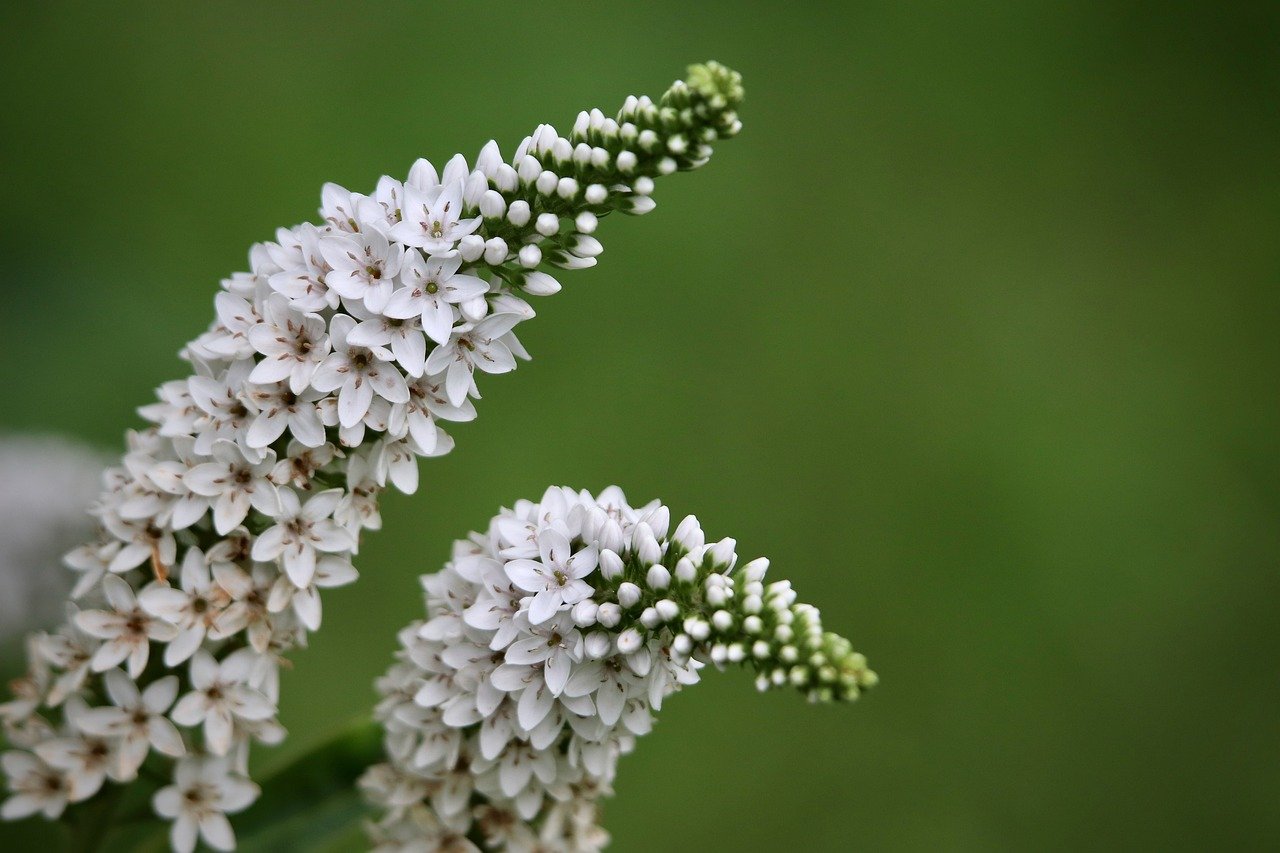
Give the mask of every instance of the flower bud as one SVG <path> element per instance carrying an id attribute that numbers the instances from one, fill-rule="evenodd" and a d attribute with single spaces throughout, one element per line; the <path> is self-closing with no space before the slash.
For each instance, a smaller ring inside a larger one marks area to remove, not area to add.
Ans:
<path id="1" fill-rule="evenodd" d="M 493 182 L 499 191 L 505 193 L 511 193 L 516 189 L 519 183 L 518 174 L 513 167 L 504 163 L 498 166 L 493 177 Z"/>
<path id="2" fill-rule="evenodd" d="M 470 234 L 461 238 L 458 245 L 459 254 L 465 262 L 471 263 L 480 259 L 484 253 L 485 249 L 485 242 L 483 238 L 476 234 Z"/>
<path id="3" fill-rule="evenodd" d="M 507 207 L 504 197 L 499 193 L 492 190 L 488 190 L 480 197 L 479 207 L 481 214 L 486 218 L 498 218 L 505 215 Z"/>
<path id="4" fill-rule="evenodd" d="M 466 320 L 473 322 L 477 322 L 485 317 L 488 312 L 488 304 L 483 295 L 480 295 L 464 302 L 459 305 L 459 309 Z"/>
<path id="5" fill-rule="evenodd" d="M 643 639 L 639 631 L 634 628 L 629 628 L 619 634 L 616 641 L 619 652 L 626 654 L 633 654 L 639 650 L 643 644 Z"/>
<path id="6" fill-rule="evenodd" d="M 668 534 L 670 526 L 670 510 L 664 505 L 660 505 L 644 516 L 642 520 L 648 524 L 655 537 L 660 540 L 666 538 Z"/>
<path id="7" fill-rule="evenodd" d="M 550 257 L 550 261 L 555 265 L 568 270 L 584 269 L 596 265 L 597 261 L 595 258 L 584 258 L 573 254 L 560 251 L 554 251 Z"/>
<path id="8" fill-rule="evenodd" d="M 686 515 L 677 526 L 672 538 L 686 550 L 691 550 L 702 545 L 705 540 L 698 519 L 693 515 Z"/>
<path id="9" fill-rule="evenodd" d="M 579 256 L 585 258 L 594 258 L 599 256 L 603 251 L 603 245 L 595 238 L 585 234 L 576 234 L 569 240 L 569 247 L 570 251 Z"/>
<path id="10" fill-rule="evenodd" d="M 537 177 L 535 183 L 535 187 L 540 194 L 545 195 L 549 195 L 555 191 L 559 178 L 554 172 L 543 170 Z"/>
<path id="11" fill-rule="evenodd" d="M 671 577 L 670 571 L 664 565 L 658 564 L 651 567 L 648 571 L 646 577 L 646 583 L 651 589 L 660 590 L 664 590 L 670 585 Z"/>
<path id="12" fill-rule="evenodd" d="M 518 174 L 521 182 L 527 184 L 534 182 L 542 172 L 541 166 L 537 159 L 531 155 L 527 155 L 521 159 L 518 168 Z"/>
<path id="13" fill-rule="evenodd" d="M 559 178 L 555 191 L 557 196 L 566 200 L 572 200 L 577 194 L 579 190 L 579 185 L 577 181 L 570 177 Z"/>
<path id="14" fill-rule="evenodd" d="M 529 221 L 531 217 L 531 211 L 528 203 L 521 198 L 511 203 L 507 211 L 507 219 L 513 225 L 519 228 L 525 226 Z"/>
<path id="15" fill-rule="evenodd" d="M 673 641 L 671 647 L 674 652 L 682 657 L 687 656 L 692 652 L 693 642 L 690 636 L 682 633 L 676 636 Z"/>
<path id="16" fill-rule="evenodd" d="M 506 243 L 502 238 L 494 237 L 486 241 L 484 257 L 485 262 L 491 265 L 498 265 L 506 261 L 508 253 L 508 247 Z"/>
<path id="17" fill-rule="evenodd" d="M 538 215 L 535 224 L 535 229 L 539 234 L 549 237 L 557 233 L 559 229 L 559 217 L 549 212 L 545 212 Z"/>
<path id="18" fill-rule="evenodd" d="M 600 204 L 604 202 L 608 194 L 606 188 L 600 184 L 591 184 L 586 188 L 585 195 L 586 201 L 590 204 Z"/>
<path id="19" fill-rule="evenodd" d="M 640 589 L 636 584 L 629 582 L 623 582 L 618 589 L 618 603 L 625 609 L 629 609 L 637 604 L 641 597 L 642 593 Z"/>
<path id="20" fill-rule="evenodd" d="M 534 244 L 529 244 L 522 247 L 517 255 L 521 266 L 530 269 L 540 265 L 542 258 L 542 253 L 539 247 Z"/>
<path id="21" fill-rule="evenodd" d="M 679 616 L 680 610 L 679 605 L 675 602 L 669 599 L 662 599 L 656 603 L 655 607 L 663 622 L 670 622 Z"/>
<path id="22" fill-rule="evenodd" d="M 662 624 L 662 620 L 656 608 L 651 606 L 644 608 L 639 618 L 640 623 L 646 628 L 653 629 Z"/>
<path id="23" fill-rule="evenodd" d="M 712 624 L 716 630 L 722 633 L 729 631 L 733 624 L 733 620 L 731 614 L 725 610 L 721 609 L 716 611 L 712 617 Z"/>
<path id="24" fill-rule="evenodd" d="M 577 231 L 586 234 L 590 234 L 594 232 L 598 226 L 598 217 L 593 213 L 589 211 L 582 211 L 575 219 L 575 227 Z"/>
<path id="25" fill-rule="evenodd" d="M 704 621 L 695 617 L 690 617 L 685 620 L 683 625 L 684 631 L 692 637 L 696 642 L 701 642 L 707 639 L 710 635 L 710 625 Z"/>
<path id="26" fill-rule="evenodd" d="M 602 577 L 608 581 L 622 574 L 624 567 L 624 562 L 620 556 L 613 550 L 608 548 L 603 548 L 599 553 L 599 567 Z"/>
<path id="27" fill-rule="evenodd" d="M 627 173 L 633 170 L 637 164 L 638 160 L 635 153 L 628 150 L 624 150 L 619 153 L 616 159 L 617 168 L 623 173 Z"/>
<path id="28" fill-rule="evenodd" d="M 696 580 L 697 569 L 693 562 L 686 556 L 679 559 L 675 568 L 675 578 L 684 583 L 690 583 Z"/>
<path id="29" fill-rule="evenodd" d="M 625 211 L 633 215 L 643 215 L 650 212 L 656 208 L 656 202 L 648 196 L 640 195 L 634 195 L 625 200 Z"/>
<path id="30" fill-rule="evenodd" d="M 589 627 L 596 623 L 599 606 L 596 602 L 591 599 L 585 599 L 576 603 L 571 610 L 571 616 L 576 626 L 584 628 Z"/>
<path id="31" fill-rule="evenodd" d="M 503 162 L 498 144 L 494 140 L 490 140 L 483 146 L 476 159 L 475 168 L 486 176 L 491 178 L 495 175 L 498 168 Z"/>
<path id="32" fill-rule="evenodd" d="M 734 550 L 736 547 L 736 540 L 732 538 L 725 538 L 716 543 L 711 549 L 710 554 L 713 563 L 719 567 L 726 567 L 731 568 L 736 560 L 736 555 Z"/>
<path id="33" fill-rule="evenodd" d="M 750 583 L 762 582 L 770 564 L 769 558 L 761 557 L 753 560 L 744 565 L 741 569 L 744 579 Z"/>
<path id="34" fill-rule="evenodd" d="M 593 631 L 585 637 L 584 646 L 584 652 L 587 657 L 593 659 L 598 659 L 607 655 L 610 651 L 612 647 L 612 641 L 610 635 L 602 631 Z"/>
<path id="35" fill-rule="evenodd" d="M 465 209 L 475 209 L 483 195 L 488 191 L 488 182 L 486 176 L 478 171 L 472 171 L 468 177 L 464 185 L 462 197 L 463 204 Z"/>
<path id="36" fill-rule="evenodd" d="M 661 548 L 648 522 L 641 521 L 636 526 L 633 533 L 633 546 L 637 555 L 644 565 L 652 565 L 661 560 L 662 553 Z"/>
<path id="37" fill-rule="evenodd" d="M 621 607 L 617 604 L 612 602 L 608 602 L 599 605 L 597 613 L 597 621 L 603 628 L 612 628 L 617 626 L 621 620 L 622 614 Z"/>
<path id="38" fill-rule="evenodd" d="M 561 290 L 561 285 L 556 279 L 545 273 L 538 271 L 530 271 L 524 277 L 523 290 L 531 295 L 540 296 L 553 295 Z"/>

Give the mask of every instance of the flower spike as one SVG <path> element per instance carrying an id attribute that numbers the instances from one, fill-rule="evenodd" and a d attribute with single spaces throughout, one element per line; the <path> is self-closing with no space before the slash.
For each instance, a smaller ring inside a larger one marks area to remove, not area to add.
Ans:
<path id="1" fill-rule="evenodd" d="M 360 533 L 379 528 L 378 496 L 388 485 L 412 493 L 418 486 L 417 457 L 446 455 L 454 444 L 440 424 L 472 420 L 479 376 L 509 372 L 528 356 L 514 329 L 535 314 L 528 300 L 561 290 L 552 270 L 592 267 L 603 248 L 594 234 L 601 216 L 651 211 L 654 178 L 705 164 L 713 142 L 737 134 L 738 75 L 714 63 L 696 67 L 657 101 L 630 97 L 616 117 L 583 111 L 567 137 L 542 124 L 506 159 L 491 141 L 471 165 L 459 154 L 438 169 L 426 159 L 415 162 L 404 181 L 385 176 L 367 196 L 327 183 L 321 194 L 321 223 L 284 228 L 249 252 L 250 270 L 223 280 L 213 324 L 181 351 L 192 375 L 160 386 L 156 402 L 140 410 L 150 427 L 130 434 L 121 466 L 108 470 L 95 514 L 100 536 L 67 556 L 67 564 L 81 575 L 65 625 L 30 638 L 30 672 L 0 711 L 9 750 L 0 759 L 11 795 L 0 807 L 0 818 L 59 817 L 67 807 L 135 781 L 144 762 L 173 779 L 154 796 L 154 811 L 173 822 L 171 846 L 189 852 L 200 840 L 217 849 L 231 849 L 235 836 L 225 815 L 248 808 L 258 793 L 247 777 L 249 743 L 277 744 L 286 734 L 276 719 L 281 658 L 321 625 L 320 590 L 352 582 Z"/>
<path id="2" fill-rule="evenodd" d="M 361 785 L 383 815 L 369 830 L 378 851 L 401 853 L 418 850 L 597 851 L 610 839 L 599 823 L 597 800 L 610 792 L 618 758 L 649 730 L 665 696 L 699 680 L 703 666 L 741 665 L 755 671 L 758 688 L 796 687 L 814 702 L 854 701 L 878 679 L 846 639 L 824 630 L 817 608 L 798 602 L 789 581 L 766 583 L 767 559 L 738 564 L 734 539 L 707 542 L 696 517 L 688 516 L 670 533 L 671 513 L 657 501 L 632 509 L 621 490 L 612 486 L 598 495 L 553 487 L 536 503 L 522 501 L 495 516 L 486 531 L 455 543 L 453 558 L 441 571 L 424 577 L 427 617 L 402 631 L 397 661 L 377 685 L 383 698 L 374 715 L 384 725 L 387 761 L 368 770 Z"/>

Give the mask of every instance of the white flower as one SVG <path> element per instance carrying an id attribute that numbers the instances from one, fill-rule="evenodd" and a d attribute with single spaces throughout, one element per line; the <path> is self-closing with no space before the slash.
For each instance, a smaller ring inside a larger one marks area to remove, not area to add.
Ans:
<path id="1" fill-rule="evenodd" d="M 86 733 L 83 728 L 84 716 L 88 711 L 86 704 L 78 697 L 74 697 L 66 705 L 67 731 L 62 736 L 44 740 L 33 747 L 36 755 L 52 768 L 63 773 L 70 784 L 68 799 L 73 803 L 90 798 L 100 790 L 113 763 L 114 745 L 104 737 Z"/>
<path id="2" fill-rule="evenodd" d="M 409 400 L 405 407 L 405 421 L 408 432 L 418 452 L 424 455 L 434 455 L 443 434 L 435 422 L 436 418 L 459 422 L 473 420 L 476 416 L 476 410 L 471 400 L 465 398 L 459 407 L 449 402 L 444 392 L 444 377 L 425 375 L 409 383 Z"/>
<path id="3" fill-rule="evenodd" d="M 535 627 L 532 635 L 511 644 L 505 651 L 506 662 L 518 665 L 528 665 L 543 664 L 543 676 L 553 696 L 558 696 L 564 689 L 574 664 L 583 659 L 583 638 L 567 614 L 562 614 L 559 618 Z"/>
<path id="4" fill-rule="evenodd" d="M 280 576 L 270 590 L 267 606 L 268 611 L 274 613 L 281 612 L 291 607 L 307 630 L 316 631 L 321 625 L 322 611 L 319 589 L 343 586 L 358 580 L 358 573 L 348 560 L 334 556 L 326 556 L 318 559 L 312 583 L 304 588 L 298 588 L 288 577 Z"/>
<path id="5" fill-rule="evenodd" d="M 270 275 L 268 281 L 271 288 L 289 299 L 293 307 L 304 312 L 314 312 L 336 308 L 340 299 L 339 294 L 329 289 L 325 281 L 330 269 L 320 250 L 319 244 L 325 233 L 308 222 L 280 235 L 282 244 L 275 246 L 274 258 L 281 270 Z"/>
<path id="6" fill-rule="evenodd" d="M 133 591 L 126 582 L 115 576 L 108 576 L 103 579 L 103 590 L 112 611 L 88 610 L 79 612 L 75 617 L 76 624 L 89 635 L 106 641 L 96 652 L 91 661 L 91 669 L 96 672 L 103 672 L 128 660 L 128 673 L 135 679 L 141 675 L 149 658 L 151 640 L 166 642 L 173 639 L 179 631 L 176 627 L 152 616 L 140 607 Z"/>
<path id="7" fill-rule="evenodd" d="M 481 218 L 461 219 L 463 182 L 459 179 L 445 185 L 425 189 L 411 184 L 405 185 L 402 209 L 403 220 L 391 228 L 390 236 L 406 245 L 421 248 L 429 253 L 440 255 L 450 253 L 459 239 L 474 232 L 480 226 Z"/>
<path id="8" fill-rule="evenodd" d="M 440 344 L 447 343 L 456 318 L 454 306 L 486 293 L 489 288 L 485 282 L 474 276 L 458 273 L 462 261 L 460 257 L 423 257 L 420 253 L 410 252 L 400 276 L 405 286 L 395 291 L 385 309 L 386 316 L 404 319 L 420 316 L 423 329 L 432 340 Z"/>
<path id="9" fill-rule="evenodd" d="M 144 610 L 176 626 L 179 632 L 166 646 L 164 658 L 166 666 L 173 667 L 190 658 L 201 645 L 214 622 L 231 601 L 227 591 L 212 582 L 211 574 L 203 553 L 199 548 L 191 547 L 184 557 L 180 574 L 181 589 L 174 589 L 166 583 L 153 583 L 139 593 L 138 600 Z"/>
<path id="10" fill-rule="evenodd" d="M 125 544 L 113 557 L 108 567 L 108 572 L 120 574 L 150 561 L 154 572 L 159 576 L 165 575 L 176 559 L 177 545 L 171 530 L 158 525 L 154 519 L 125 520 L 112 513 L 102 515 L 102 521 L 107 531 Z"/>
<path id="11" fill-rule="evenodd" d="M 334 513 L 334 520 L 348 530 L 354 540 L 362 529 L 379 530 L 382 524 L 378 501 L 382 490 L 374 475 L 373 465 L 367 453 L 354 453 L 349 460 L 346 478 L 346 493 Z"/>
<path id="12" fill-rule="evenodd" d="M 371 312 L 378 313 L 383 311 L 393 291 L 395 277 L 400 271 L 406 252 L 403 247 L 391 243 L 376 229 L 347 236 L 332 235 L 322 238 L 319 244 L 321 253 L 332 269 L 324 278 L 327 286 L 341 295 L 348 304 L 361 304 Z"/>
<path id="13" fill-rule="evenodd" d="M 564 688 L 565 694 L 571 697 L 590 696 L 595 700 L 597 712 L 605 725 L 612 726 L 618 722 L 626 702 L 638 680 L 630 671 L 620 655 L 606 659 L 586 662 L 571 675 Z"/>
<path id="14" fill-rule="evenodd" d="M 341 426 L 352 427 L 365 416 L 376 393 L 391 403 L 405 403 L 408 399 L 408 389 L 404 377 L 391 363 L 394 359 L 392 352 L 384 347 L 364 347 L 351 344 L 347 337 L 357 323 L 350 315 L 336 314 L 331 323 L 330 331 L 335 351 L 327 357 L 311 380 L 317 389 L 326 392 L 338 390 L 338 410 Z"/>
<path id="15" fill-rule="evenodd" d="M 276 524 L 262 533 L 253 545 L 252 557 L 258 561 L 269 561 L 280 558 L 289 577 L 298 588 L 305 588 L 311 585 L 316 569 L 317 552 L 338 553 L 351 550 L 354 544 L 350 534 L 331 518 L 340 503 L 343 493 L 341 489 L 331 489 L 314 495 L 303 505 L 293 489 L 283 488 L 279 491 L 281 510 L 275 517 Z"/>
<path id="16" fill-rule="evenodd" d="M 547 621 L 560 609 L 590 597 L 593 591 L 592 587 L 582 579 L 592 572 L 598 564 L 598 554 L 594 547 L 583 548 L 574 554 L 571 542 L 557 530 L 545 530 L 539 538 L 540 562 L 526 559 L 514 560 L 506 564 L 506 573 L 515 585 L 534 596 L 528 607 L 530 623 L 537 625 Z"/>
<path id="17" fill-rule="evenodd" d="M 259 412 L 251 424 L 246 437 L 246 442 L 249 447 L 257 449 L 266 448 L 277 440 L 287 428 L 297 442 L 306 447 L 319 447 L 325 443 L 325 432 L 317 405 L 323 394 L 316 389 L 308 388 L 300 392 L 294 392 L 288 383 L 280 382 L 274 384 L 252 386 L 247 394 Z"/>
<path id="18" fill-rule="evenodd" d="M 178 694 L 179 682 L 177 677 L 169 676 L 159 679 L 140 692 L 133 680 L 119 670 L 110 670 L 103 674 L 106 692 L 113 705 L 87 709 L 79 718 L 79 727 L 88 734 L 118 739 L 112 766 L 112 777 L 122 781 L 133 780 L 151 748 L 169 757 L 181 757 L 186 753 L 181 735 L 165 714 L 173 704 Z"/>
<path id="19" fill-rule="evenodd" d="M 244 631 L 252 648 L 261 652 L 268 648 L 272 635 L 272 625 L 267 608 L 268 597 L 279 572 L 275 566 L 263 563 L 255 563 L 250 574 L 232 562 L 213 562 L 211 569 L 217 585 L 231 596 L 232 603 L 218 615 L 208 635 L 215 640 L 225 639 Z"/>
<path id="20" fill-rule="evenodd" d="M 412 377 L 420 377 L 424 372 L 427 349 L 426 341 L 417 318 L 396 319 L 380 315 L 376 315 L 363 320 L 348 334 L 348 342 L 353 345 L 379 349 L 390 349 L 395 361 Z"/>
<path id="21" fill-rule="evenodd" d="M 250 330 L 248 336 L 255 350 L 265 356 L 248 375 L 248 380 L 258 384 L 268 384 L 287 379 L 291 392 L 301 394 L 308 386 L 317 368 L 330 351 L 330 343 L 324 319 L 319 314 L 302 312 L 293 307 L 284 296 L 275 295 L 267 300 L 264 310 L 264 321 Z"/>
<path id="22" fill-rule="evenodd" d="M 251 508 L 269 517 L 274 517 L 281 509 L 279 494 L 275 485 L 269 479 L 275 464 L 275 453 L 269 449 L 261 451 L 262 457 L 256 461 L 247 457 L 243 449 L 232 442 L 221 440 L 214 443 L 211 453 L 215 461 L 199 465 L 187 472 L 182 479 L 192 492 L 213 499 L 213 519 L 216 532 L 224 536 L 240 525 L 246 518 Z"/>
<path id="23" fill-rule="evenodd" d="M 193 690 L 178 700 L 171 714 L 174 722 L 187 727 L 203 724 L 205 745 L 214 755 L 225 756 L 232 747 L 235 725 L 266 720 L 274 717 L 275 707 L 267 697 L 247 685 L 251 673 L 252 659 L 242 654 L 233 654 L 220 663 L 207 651 L 199 650 L 191 660 L 190 675 Z"/>
<path id="24" fill-rule="evenodd" d="M 425 370 L 432 375 L 446 374 L 446 397 L 455 406 L 462 406 L 473 386 L 472 375 L 477 368 L 486 373 L 501 374 L 515 369 L 515 360 L 509 347 L 501 340 L 520 320 L 519 315 L 507 313 L 492 315 L 473 325 L 469 324 L 457 328 L 448 343 L 435 348 L 428 357 Z"/>
<path id="25" fill-rule="evenodd" d="M 248 339 L 248 331 L 261 321 L 252 304 L 242 297 L 229 292 L 221 292 L 215 298 L 215 308 L 218 320 L 216 326 L 192 344 L 203 357 L 210 359 L 238 360 L 251 356 L 254 350 Z"/>
<path id="26" fill-rule="evenodd" d="M 0 818 L 7 820 L 17 820 L 39 813 L 49 820 L 58 818 L 67 807 L 72 784 L 65 774 L 51 767 L 35 755 L 20 751 L 9 751 L 0 756 L 0 766 L 6 775 L 12 796 L 0 807 Z"/>
<path id="27" fill-rule="evenodd" d="M 202 426 L 198 429 L 194 445 L 195 452 L 203 456 L 210 456 L 214 442 L 220 439 L 226 439 L 243 444 L 248 428 L 257 412 L 246 400 L 245 384 L 253 362 L 246 360 L 233 363 L 220 377 L 194 376 L 189 381 L 190 392 L 193 399 L 205 415 Z"/>
<path id="28" fill-rule="evenodd" d="M 235 848 L 235 835 L 225 814 L 233 814 L 247 808 L 258 796 L 259 788 L 243 777 L 231 775 L 226 761 L 206 758 L 187 758 L 177 762 L 173 785 L 163 788 L 154 795 L 153 804 L 157 813 L 174 821 L 170 833 L 171 847 L 177 853 L 192 853 L 199 838 L 215 850 L 230 851 Z"/>
<path id="29" fill-rule="evenodd" d="M 207 457 L 200 456 L 194 452 L 195 440 L 187 435 L 173 438 L 172 450 L 174 458 L 155 461 L 146 472 L 147 478 L 161 491 L 169 496 L 166 525 L 176 531 L 188 528 L 204 517 L 210 507 L 207 497 L 192 492 L 184 481 L 184 475 L 192 468 L 202 463 Z"/>

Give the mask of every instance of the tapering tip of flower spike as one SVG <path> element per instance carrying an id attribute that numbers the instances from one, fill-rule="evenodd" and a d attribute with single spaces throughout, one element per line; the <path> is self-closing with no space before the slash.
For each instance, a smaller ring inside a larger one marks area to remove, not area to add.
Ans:
<path id="1" fill-rule="evenodd" d="M 817 608 L 798 602 L 789 581 L 764 582 L 769 562 L 762 558 L 738 566 L 734 539 L 708 542 L 694 515 L 672 527 L 670 510 L 656 501 L 634 509 L 616 486 L 594 495 L 565 488 L 550 488 L 539 502 L 522 501 L 494 518 L 487 529 L 455 544 L 453 561 L 425 579 L 427 618 L 403 630 L 398 661 L 378 685 L 383 697 L 375 716 L 385 726 L 388 763 L 369 770 L 361 785 L 384 816 L 371 830 L 378 851 L 445 849 L 458 838 L 475 839 L 466 850 L 599 850 L 609 839 L 599 824 L 598 798 L 610 794 L 618 759 L 649 731 L 665 697 L 697 681 L 704 666 L 742 665 L 754 669 L 760 689 L 794 686 L 814 701 L 851 701 L 877 682 L 862 656 L 841 636 L 824 631 Z"/>
<path id="2" fill-rule="evenodd" d="M 734 108 L 744 99 L 744 92 L 741 74 L 714 60 L 705 63 L 694 64 L 688 68 L 687 82 L 691 89 L 706 99 L 709 105 L 716 109 Z"/>

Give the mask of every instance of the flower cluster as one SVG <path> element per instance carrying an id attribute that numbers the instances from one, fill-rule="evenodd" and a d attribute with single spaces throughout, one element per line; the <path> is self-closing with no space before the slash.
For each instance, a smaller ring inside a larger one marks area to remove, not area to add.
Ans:
<path id="1" fill-rule="evenodd" d="M 385 176 L 369 196 L 328 184 L 322 192 L 321 222 L 285 229 L 250 252 L 251 271 L 224 280 L 212 326 L 182 350 L 194 373 L 159 388 L 157 402 L 140 410 L 152 426 L 132 434 L 122 466 L 109 470 L 96 509 L 101 535 L 66 558 L 79 575 L 65 625 L 29 641 L 30 670 L 0 714 L 13 750 L 2 757 L 11 796 L 2 806 L 5 819 L 40 813 L 52 818 L 113 782 L 130 783 L 148 761 L 174 780 L 153 798 L 156 813 L 173 820 L 172 847 L 191 851 L 199 837 L 218 850 L 235 845 L 225 814 L 248 807 L 257 791 L 246 777 L 250 742 L 276 743 L 285 735 L 276 719 L 280 654 L 302 643 L 322 622 L 319 590 L 355 580 L 352 562 L 362 530 L 379 528 L 378 495 L 388 485 L 410 493 L 418 486 L 417 456 L 441 456 L 453 447 L 440 423 L 474 419 L 477 375 L 508 373 L 526 354 L 513 329 L 534 314 L 526 300 L 561 289 L 546 267 L 572 270 L 593 266 L 602 247 L 593 235 L 600 217 L 614 211 L 637 214 L 652 210 L 654 177 L 701 166 L 711 154 L 710 142 L 737 133 L 738 75 L 714 63 L 694 68 L 659 100 L 629 98 L 616 118 L 584 111 L 566 138 L 544 124 L 520 144 L 508 162 L 491 141 L 471 165 L 459 154 L 439 171 L 424 159 L 414 164 L 404 182 Z"/>
<path id="2" fill-rule="evenodd" d="M 596 851 L 609 841 L 598 820 L 597 799 L 609 793 L 618 758 L 649 730 L 665 696 L 698 680 L 701 667 L 740 664 L 755 670 L 759 690 L 790 685 L 816 701 L 852 701 L 877 680 L 846 639 L 824 631 L 817 608 L 798 602 L 789 581 L 764 582 L 769 562 L 761 558 L 739 565 L 732 538 L 708 543 L 696 518 L 688 515 L 673 528 L 670 510 L 656 501 L 633 509 L 620 489 L 610 486 L 598 495 L 553 486 L 538 503 L 523 501 L 494 517 L 487 530 L 455 543 L 453 558 L 440 572 L 423 577 L 428 617 L 401 632 L 398 660 L 377 685 L 383 698 L 377 709 L 389 762 L 373 767 L 361 781 L 368 797 L 385 812 L 370 832 L 382 851 Z"/>

